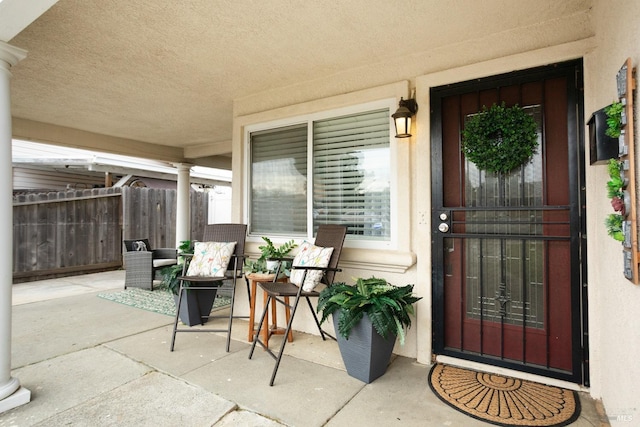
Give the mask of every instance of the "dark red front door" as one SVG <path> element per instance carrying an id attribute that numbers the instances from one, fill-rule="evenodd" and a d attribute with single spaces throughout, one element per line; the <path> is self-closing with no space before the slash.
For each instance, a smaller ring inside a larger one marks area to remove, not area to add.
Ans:
<path id="1" fill-rule="evenodd" d="M 434 348 L 436 352 L 578 382 L 582 382 L 580 224 L 580 162 L 578 126 L 581 108 L 576 76 L 577 65 L 514 74 L 432 91 L 433 127 L 432 137 L 434 269 Z M 483 106 L 504 103 L 508 106 L 519 105 L 537 121 L 539 146 L 531 161 L 506 175 L 482 171 L 465 159 L 461 151 L 461 134 L 466 118 L 478 113 Z"/>

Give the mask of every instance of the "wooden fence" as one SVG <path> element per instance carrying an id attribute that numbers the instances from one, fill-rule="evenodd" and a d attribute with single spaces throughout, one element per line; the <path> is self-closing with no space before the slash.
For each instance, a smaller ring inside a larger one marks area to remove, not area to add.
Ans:
<path id="1" fill-rule="evenodd" d="M 153 247 L 175 247 L 176 237 L 176 222 L 177 194 L 176 190 L 169 190 L 127 187 L 123 191 L 123 235 L 125 239 L 148 238 Z M 204 232 L 204 227 L 207 223 L 208 195 L 204 192 L 191 192 L 190 198 L 191 202 L 191 240 L 201 240 Z"/>
<path id="2" fill-rule="evenodd" d="M 14 196 L 13 219 L 13 272 L 14 282 L 26 281 L 120 268 L 122 264 L 122 239 L 137 238 L 149 238 L 152 247 L 175 247 L 176 190 L 171 190 L 127 187 L 32 194 Z M 206 193 L 192 192 L 191 203 L 192 239 L 200 239 L 207 221 L 208 197 Z"/>

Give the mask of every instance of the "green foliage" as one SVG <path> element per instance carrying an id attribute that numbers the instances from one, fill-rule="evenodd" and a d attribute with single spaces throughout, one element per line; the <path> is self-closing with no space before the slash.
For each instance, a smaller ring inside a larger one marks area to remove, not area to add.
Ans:
<path id="1" fill-rule="evenodd" d="M 481 112 L 472 116 L 466 121 L 462 134 L 462 150 L 466 158 L 475 164 L 479 169 L 496 173 L 506 173 L 528 162 L 535 152 L 538 146 L 538 136 L 537 125 L 534 118 L 517 105 L 507 108 L 503 102 L 501 106 L 495 104 L 490 108 L 483 106 Z"/>
<path id="2" fill-rule="evenodd" d="M 607 166 L 608 168 L 609 179 L 607 183 L 607 196 L 611 199 L 614 210 L 623 212 L 620 214 L 609 214 L 605 220 L 605 224 L 609 236 L 620 242 L 624 242 L 624 233 L 622 227 L 625 210 L 623 206 L 623 202 L 624 196 L 623 192 L 624 182 L 621 176 L 621 162 L 617 159 L 610 159 Z M 622 206 L 616 207 L 618 202 Z"/>
<path id="3" fill-rule="evenodd" d="M 276 248 L 272 241 L 267 237 L 262 237 L 266 244 L 258 247 L 261 251 L 261 257 L 258 259 L 264 261 L 271 259 L 280 259 L 284 257 L 292 251 L 297 245 L 293 239 L 289 241 L 284 243 Z"/>
<path id="4" fill-rule="evenodd" d="M 608 234 L 616 240 L 622 242 L 624 241 L 624 234 L 622 228 L 623 216 L 618 214 L 609 214 L 605 220 L 605 224 L 607 228 Z"/>
<path id="5" fill-rule="evenodd" d="M 608 165 L 608 171 L 610 179 L 607 183 L 607 197 L 611 199 L 616 197 L 623 198 L 623 187 L 624 183 L 621 174 L 620 161 L 614 158 L 609 160 Z"/>
<path id="6" fill-rule="evenodd" d="M 163 267 L 160 272 L 162 279 L 162 285 L 170 292 L 177 295 L 179 288 L 179 280 L 176 278 L 182 273 L 183 269 L 183 265 L 180 261 L 179 263 L 174 265 Z"/>
<path id="7" fill-rule="evenodd" d="M 607 190 L 608 198 L 622 197 L 622 186 L 623 182 L 621 177 L 612 177 L 607 183 Z"/>
<path id="8" fill-rule="evenodd" d="M 193 253 L 194 247 L 195 242 L 190 240 L 183 240 L 185 241 L 181 241 L 178 247 L 178 254 L 180 255 Z"/>
<path id="9" fill-rule="evenodd" d="M 624 104 L 617 101 L 604 108 L 605 113 L 607 116 L 606 122 L 607 124 L 607 128 L 605 132 L 606 135 L 613 138 L 617 138 L 621 135 L 622 121 L 622 114 L 624 110 Z"/>
<path id="10" fill-rule="evenodd" d="M 373 277 L 368 279 L 358 278 L 355 285 L 351 286 L 344 283 L 337 283 L 324 289 L 320 294 L 317 311 L 322 313 L 321 323 L 325 321 L 329 316 L 339 310 L 340 316 L 338 323 L 338 332 L 347 340 L 352 329 L 362 318 L 366 312 L 376 330 L 384 339 L 390 334 L 396 334 L 403 346 L 405 338 L 405 328 L 411 327 L 411 320 L 410 316 L 414 314 L 413 304 L 422 298 L 413 296 L 413 285 L 398 287 L 388 284 L 386 280 Z"/>
<path id="11" fill-rule="evenodd" d="M 266 261 L 261 259 L 255 260 L 245 259 L 244 264 L 243 271 L 246 273 L 267 273 L 269 272 L 266 266 Z"/>
<path id="12" fill-rule="evenodd" d="M 612 177 L 616 176 L 620 176 L 621 169 L 621 165 L 620 161 L 616 158 L 611 158 L 613 159 L 609 159 L 609 161 L 607 165 L 608 169 L 609 176 Z"/>
<path id="13" fill-rule="evenodd" d="M 174 265 L 168 266 L 161 269 L 160 272 L 162 279 L 162 285 L 170 292 L 177 295 L 179 288 L 179 281 L 177 278 L 182 274 L 185 258 L 183 255 L 193 253 L 193 244 L 195 243 L 190 240 L 182 241 L 178 247 L 178 263 Z"/>
<path id="14" fill-rule="evenodd" d="M 266 265 L 266 260 L 278 260 L 283 258 L 291 252 L 297 245 L 293 239 L 284 243 L 277 248 L 268 237 L 262 237 L 266 244 L 258 247 L 261 251 L 261 255 L 256 261 L 246 259 L 244 264 L 243 271 L 247 273 L 268 273 L 270 272 Z M 288 276 L 290 263 L 285 261 L 283 273 Z"/>

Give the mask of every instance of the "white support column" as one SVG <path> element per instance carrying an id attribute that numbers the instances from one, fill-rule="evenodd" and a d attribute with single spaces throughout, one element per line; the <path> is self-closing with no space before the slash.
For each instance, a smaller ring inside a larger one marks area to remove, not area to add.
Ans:
<path id="1" fill-rule="evenodd" d="M 190 240 L 190 171 L 191 169 L 189 164 L 177 164 L 176 166 L 178 170 L 177 181 L 177 202 L 176 225 L 176 246 L 177 248 L 181 241 Z"/>
<path id="2" fill-rule="evenodd" d="M 26 51 L 12 46 L 0 40 L 0 235 L 5 236 L 0 241 L 0 247 L 6 248 L 1 251 L 5 254 L 12 254 L 13 250 L 12 167 L 12 155 L 11 150 L 12 140 L 10 100 L 10 68 L 26 56 Z M 1 256 L 0 261 L 0 413 L 30 402 L 30 391 L 20 386 L 18 379 L 11 377 L 11 328 L 12 306 L 12 272 L 13 268 L 11 256 Z"/>

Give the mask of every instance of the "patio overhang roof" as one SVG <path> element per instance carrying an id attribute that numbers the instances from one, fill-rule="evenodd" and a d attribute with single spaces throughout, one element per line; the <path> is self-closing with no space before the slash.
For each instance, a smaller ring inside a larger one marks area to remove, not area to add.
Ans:
<path id="1" fill-rule="evenodd" d="M 12 68 L 12 110 L 14 137 L 129 155 L 143 153 L 165 161 L 182 161 L 231 169 L 232 125 L 237 101 L 286 87 L 289 100 L 276 97 L 275 106 L 284 106 L 413 78 L 417 75 L 461 65 L 474 58 L 504 55 L 490 40 L 508 40 L 519 33 L 521 42 L 509 47 L 511 53 L 591 36 L 590 0 L 519 2 L 488 0 L 398 2 L 363 0 L 319 2 L 293 2 L 281 0 L 266 2 L 161 2 L 142 0 L 115 0 L 108 2 L 82 2 L 67 0 L 3 0 L 0 4 L 0 39 L 28 51 L 28 57 Z M 265 107 L 257 103 L 247 115 Z M 325 85 L 321 93 L 312 89 Z M 385 66 L 396 64 L 392 70 Z"/>
<path id="2" fill-rule="evenodd" d="M 126 177 L 151 178 L 156 180 L 177 181 L 177 170 L 173 165 L 167 162 L 107 154 L 101 155 L 78 149 L 57 149 L 57 156 L 46 152 L 46 147 L 41 144 L 21 141 L 14 141 L 14 155 L 12 162 L 14 166 L 61 172 L 72 172 L 76 174 L 95 176 L 102 176 L 106 173 Z M 212 186 L 222 185 L 229 186 L 231 181 L 231 174 L 225 170 L 206 168 L 195 166 L 191 170 L 190 179 L 191 183 Z"/>

